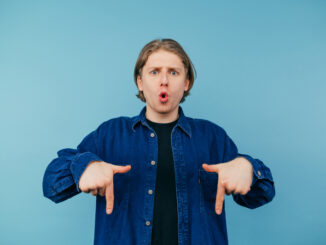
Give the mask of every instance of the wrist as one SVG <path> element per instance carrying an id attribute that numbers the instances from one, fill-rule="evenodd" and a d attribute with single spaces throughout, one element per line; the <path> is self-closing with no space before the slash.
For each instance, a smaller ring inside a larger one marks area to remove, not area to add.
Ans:
<path id="1" fill-rule="evenodd" d="M 244 157 L 236 157 L 238 158 L 240 163 L 242 164 L 240 165 L 245 165 L 249 167 L 247 168 L 251 168 L 250 169 L 253 173 L 253 167 L 250 161 L 248 160 Z"/>

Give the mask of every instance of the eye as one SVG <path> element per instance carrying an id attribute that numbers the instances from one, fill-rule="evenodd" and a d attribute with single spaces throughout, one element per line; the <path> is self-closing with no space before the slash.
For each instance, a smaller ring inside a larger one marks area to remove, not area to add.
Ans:
<path id="1" fill-rule="evenodd" d="M 151 74 L 156 75 L 157 74 L 157 70 L 153 70 L 152 72 L 151 70 Z"/>
<path id="2" fill-rule="evenodd" d="M 177 75 L 177 72 L 175 71 L 171 71 L 171 73 L 173 76 Z"/>

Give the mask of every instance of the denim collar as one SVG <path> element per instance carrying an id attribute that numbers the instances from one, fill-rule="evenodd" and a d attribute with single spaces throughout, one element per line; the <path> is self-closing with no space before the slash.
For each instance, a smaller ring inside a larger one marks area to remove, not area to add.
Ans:
<path id="1" fill-rule="evenodd" d="M 191 128 L 187 118 L 184 114 L 181 106 L 180 105 L 178 110 L 179 116 L 176 126 L 180 127 L 182 130 L 183 131 L 191 138 L 192 133 L 191 132 Z M 132 129 L 135 133 L 135 128 L 139 123 L 150 128 L 147 122 L 146 121 L 146 115 L 145 117 L 146 110 L 146 106 L 144 106 L 141 111 L 139 115 L 132 118 Z"/>

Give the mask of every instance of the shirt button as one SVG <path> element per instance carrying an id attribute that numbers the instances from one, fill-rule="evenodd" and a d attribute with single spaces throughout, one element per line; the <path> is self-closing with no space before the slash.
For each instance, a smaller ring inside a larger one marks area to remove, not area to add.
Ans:
<path id="1" fill-rule="evenodd" d="M 146 221 L 146 226 L 149 226 L 150 225 L 150 221 Z"/>
<path id="2" fill-rule="evenodd" d="M 261 176 L 261 172 L 259 171 L 257 171 L 258 176 Z"/>
<path id="3" fill-rule="evenodd" d="M 148 191 L 149 196 L 150 195 L 154 194 L 153 193 L 153 192 L 150 188 Z"/>
<path id="4" fill-rule="evenodd" d="M 156 136 L 154 135 L 156 134 L 152 133 L 150 135 L 152 138 Z"/>
<path id="5" fill-rule="evenodd" d="M 155 165 L 155 161 L 153 159 L 151 162 L 151 165 L 155 166 L 153 165 Z"/>

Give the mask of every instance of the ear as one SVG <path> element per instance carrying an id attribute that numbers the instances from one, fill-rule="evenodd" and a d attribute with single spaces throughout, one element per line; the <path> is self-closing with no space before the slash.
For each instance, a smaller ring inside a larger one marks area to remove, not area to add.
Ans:
<path id="1" fill-rule="evenodd" d="M 137 77 L 137 83 L 139 91 L 143 91 L 142 82 L 142 81 L 139 75 Z"/>
<path id="2" fill-rule="evenodd" d="M 189 79 L 187 79 L 185 84 L 185 88 L 184 91 L 187 91 L 189 87 L 190 82 Z"/>

